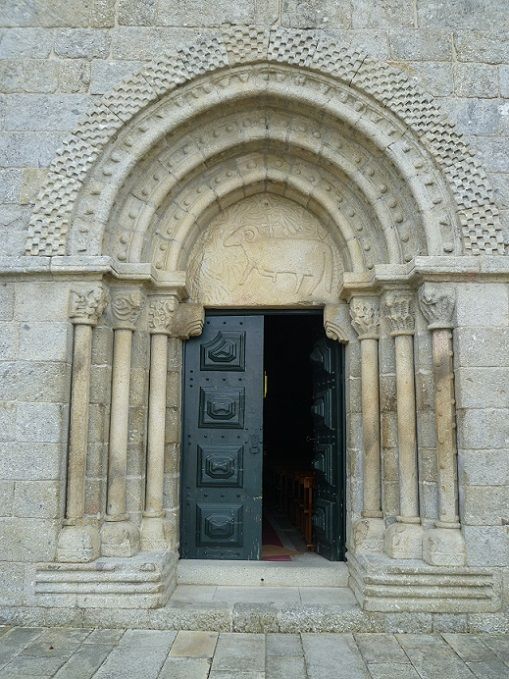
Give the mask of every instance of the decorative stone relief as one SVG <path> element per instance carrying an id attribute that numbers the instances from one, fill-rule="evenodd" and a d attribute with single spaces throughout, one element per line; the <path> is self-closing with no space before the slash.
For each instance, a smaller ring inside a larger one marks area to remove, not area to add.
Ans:
<path id="1" fill-rule="evenodd" d="M 405 291 L 394 291 L 387 294 L 384 301 L 384 311 L 391 328 L 391 335 L 410 335 L 414 333 L 415 323 L 415 315 L 413 303 L 413 294 Z"/>
<path id="2" fill-rule="evenodd" d="M 95 106 L 85 120 L 65 142 L 49 169 L 48 178 L 40 194 L 32 217 L 26 250 L 27 254 L 48 256 L 66 253 L 66 243 L 75 201 L 93 164 L 124 122 L 136 120 L 136 134 L 146 134 L 153 126 L 141 120 L 138 114 L 145 108 L 154 117 L 150 105 L 161 100 L 182 84 L 208 71 L 230 80 L 237 79 L 239 91 L 244 83 L 233 72 L 237 65 L 268 59 L 279 64 L 297 64 L 300 68 L 292 74 L 292 84 L 305 88 L 316 88 L 316 101 L 329 100 L 331 85 L 323 80 L 327 74 L 348 84 L 352 93 L 360 92 L 367 96 L 365 103 L 355 103 L 359 118 L 366 115 L 380 126 L 391 127 L 386 118 L 400 119 L 443 171 L 456 204 L 456 214 L 463 231 L 464 249 L 467 254 L 504 254 L 502 231 L 485 172 L 452 124 L 445 119 L 438 105 L 432 97 L 420 91 L 402 72 L 350 49 L 335 45 L 327 38 L 320 38 L 308 31 L 277 28 L 270 32 L 241 28 L 228 28 L 224 35 L 198 41 L 186 49 L 173 51 L 124 81 Z M 200 96 L 178 92 L 173 103 L 178 108 L 213 99 L 214 87 L 202 81 Z M 321 71 L 321 80 L 304 71 L 306 67 Z M 429 182 L 424 173 L 418 181 L 423 188 Z M 438 205 L 448 197 L 437 195 Z M 349 104 L 348 95 L 342 103 L 342 109 Z M 378 111 L 370 111 L 371 103 L 376 104 Z"/>
<path id="3" fill-rule="evenodd" d="M 178 301 L 174 295 L 163 299 L 152 299 L 149 306 L 149 328 L 151 333 L 165 334 L 169 334 L 174 312 L 178 305 Z"/>
<path id="4" fill-rule="evenodd" d="M 108 303 L 108 294 L 102 286 L 98 286 L 85 292 L 71 291 L 69 316 L 72 322 L 76 324 L 81 324 L 96 325 L 99 319 L 102 315 Z"/>
<path id="5" fill-rule="evenodd" d="M 350 314 L 353 326 L 360 339 L 378 339 L 379 335 L 380 313 L 378 300 L 375 300 L 361 297 L 357 297 L 352 300 L 350 304 Z"/>
<path id="6" fill-rule="evenodd" d="M 183 303 L 179 305 L 172 324 L 171 332 L 171 336 L 185 340 L 191 337 L 201 335 L 203 328 L 205 316 L 204 308 L 201 304 Z"/>
<path id="7" fill-rule="evenodd" d="M 326 336 L 330 339 L 342 343 L 346 343 L 349 341 L 345 326 L 345 318 L 346 312 L 345 305 L 335 304 L 329 304 L 324 307 L 324 327 Z"/>
<path id="8" fill-rule="evenodd" d="M 439 286 L 434 286 L 426 284 L 419 289 L 419 301 L 421 310 L 427 321 L 429 330 L 438 329 L 448 329 L 453 327 L 453 317 L 455 306 L 455 295 L 452 289 Z"/>
<path id="9" fill-rule="evenodd" d="M 224 304 L 237 305 L 325 303 L 337 300 L 342 266 L 334 243 L 328 233 L 312 215 L 294 202 L 282 197 L 266 194 L 259 194 L 243 200 L 229 207 L 212 221 L 205 233 L 197 241 L 189 260 L 189 276 L 192 298 L 205 304 Z"/>
<path id="10" fill-rule="evenodd" d="M 124 328 L 134 330 L 138 316 L 143 305 L 144 297 L 140 291 L 124 292 L 126 291 L 112 291 L 111 311 L 113 319 L 114 328 Z"/>

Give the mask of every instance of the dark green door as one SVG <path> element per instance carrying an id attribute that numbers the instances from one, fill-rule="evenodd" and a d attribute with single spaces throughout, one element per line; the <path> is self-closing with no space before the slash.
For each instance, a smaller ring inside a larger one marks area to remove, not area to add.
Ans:
<path id="1" fill-rule="evenodd" d="M 340 560 L 344 558 L 344 535 L 345 531 L 344 510 L 344 441 L 343 396 L 343 351 L 339 343 L 321 337 L 315 344 L 311 356 L 313 371 L 313 400 L 314 452 L 313 465 L 317 472 L 313 520 L 314 536 L 317 553 L 330 560 Z"/>
<path id="2" fill-rule="evenodd" d="M 202 336 L 191 340 L 186 344 L 184 378 L 184 404 L 183 461 L 181 553 L 183 558 L 232 559 L 259 559 L 261 546 L 262 490 L 263 345 L 264 316 L 207 316 Z"/>

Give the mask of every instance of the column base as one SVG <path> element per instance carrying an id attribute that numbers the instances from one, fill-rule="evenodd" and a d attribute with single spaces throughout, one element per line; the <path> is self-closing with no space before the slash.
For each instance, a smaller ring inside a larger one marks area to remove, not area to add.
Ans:
<path id="1" fill-rule="evenodd" d="M 165 521 L 163 516 L 143 516 L 141 525 L 140 536 L 141 551 L 152 552 L 165 552 L 168 548 L 168 543 L 165 536 Z"/>
<path id="2" fill-rule="evenodd" d="M 126 520 L 116 521 L 106 520 L 101 529 L 101 553 L 103 556 L 122 557 L 129 557 L 138 553 L 140 545 L 139 532 L 138 527 L 131 522 Z"/>
<path id="3" fill-rule="evenodd" d="M 356 521 L 353 527 L 353 551 L 356 553 L 381 553 L 384 549 L 384 544 L 385 522 L 382 518 L 365 517 Z"/>
<path id="4" fill-rule="evenodd" d="M 420 523 L 404 523 L 399 521 L 390 525 L 385 531 L 384 544 L 385 552 L 389 557 L 397 559 L 422 559 L 423 549 L 422 545 L 423 537 L 423 529 Z"/>
<path id="5" fill-rule="evenodd" d="M 466 547 L 464 537 L 460 530 L 456 528 L 433 528 L 424 532 L 423 543 L 423 558 L 426 563 L 437 566 L 462 566 L 466 565 Z"/>
<path id="6" fill-rule="evenodd" d="M 62 527 L 58 537 L 56 556 L 57 561 L 76 563 L 83 563 L 92 561 L 98 558 L 100 554 L 100 542 L 99 531 L 95 526 L 87 524 L 79 525 L 66 525 Z"/>

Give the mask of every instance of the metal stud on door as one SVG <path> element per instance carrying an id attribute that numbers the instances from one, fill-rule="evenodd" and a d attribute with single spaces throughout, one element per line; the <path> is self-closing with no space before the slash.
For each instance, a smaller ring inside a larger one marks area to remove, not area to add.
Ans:
<path id="1" fill-rule="evenodd" d="M 261 547 L 262 482 L 263 369 L 263 316 L 207 316 L 203 334 L 187 343 L 185 355 L 184 384 L 184 422 L 183 441 L 181 554 L 183 558 L 234 559 L 259 559 Z"/>

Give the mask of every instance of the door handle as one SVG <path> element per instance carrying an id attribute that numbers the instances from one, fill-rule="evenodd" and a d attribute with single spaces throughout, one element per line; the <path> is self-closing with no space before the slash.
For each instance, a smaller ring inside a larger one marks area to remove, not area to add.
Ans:
<path id="1" fill-rule="evenodd" d="M 250 446 L 250 453 L 253 455 L 259 454 L 260 450 L 260 445 L 259 438 L 257 434 L 251 434 L 249 438 L 250 442 L 249 444 Z"/>

